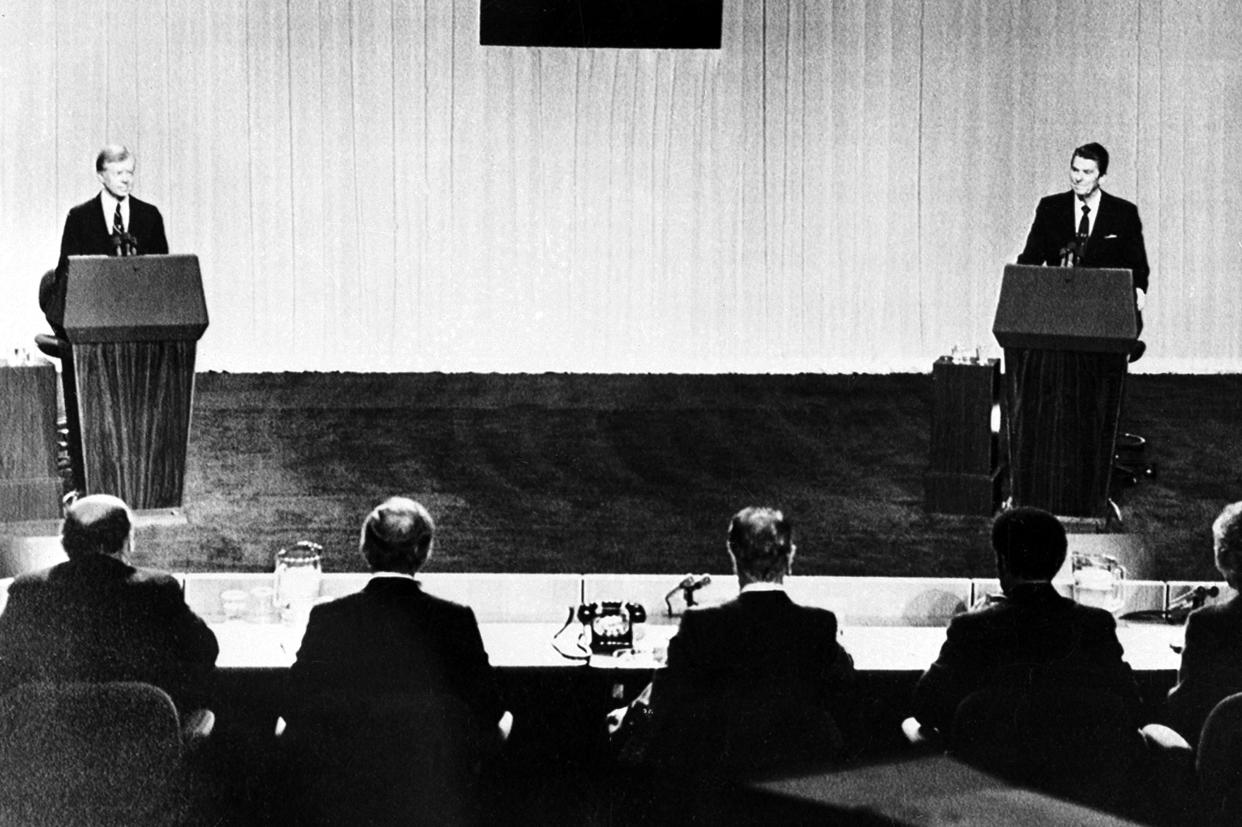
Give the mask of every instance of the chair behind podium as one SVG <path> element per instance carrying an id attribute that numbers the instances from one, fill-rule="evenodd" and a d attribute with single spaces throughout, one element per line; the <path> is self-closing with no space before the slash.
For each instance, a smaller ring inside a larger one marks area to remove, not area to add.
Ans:
<path id="1" fill-rule="evenodd" d="M 97 256 L 69 257 L 65 268 L 63 329 L 70 346 L 76 405 L 81 432 L 82 465 L 80 483 L 86 493 L 111 493 L 127 501 L 135 510 L 181 506 L 193 392 L 196 345 L 208 322 L 197 257 L 190 254 L 117 258 Z"/>
<path id="2" fill-rule="evenodd" d="M 1013 505 L 1038 506 L 1059 515 L 1105 519 L 1110 515 L 1108 494 L 1128 355 L 1138 335 L 1132 276 L 1129 270 L 1007 265 L 992 332 L 1005 350 L 1007 415 Z"/>

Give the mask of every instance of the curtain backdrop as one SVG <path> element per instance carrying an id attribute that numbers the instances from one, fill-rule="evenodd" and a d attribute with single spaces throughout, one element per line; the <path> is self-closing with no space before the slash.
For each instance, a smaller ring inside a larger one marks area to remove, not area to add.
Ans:
<path id="1" fill-rule="evenodd" d="M 138 157 L 137 194 L 163 209 L 172 250 L 200 256 L 212 323 L 199 348 L 199 369 L 254 370 L 762 372 L 923 370 L 955 344 L 994 347 L 990 329 L 1000 272 L 1021 248 L 1038 197 L 1065 189 L 1072 147 L 1096 139 L 1113 152 L 1106 189 L 1140 204 L 1152 267 L 1145 370 L 1242 370 L 1242 300 L 1238 286 L 1242 151 L 1242 6 L 1230 0 L 725 0 L 720 51 L 575 50 L 478 46 L 478 0 L 120 0 L 0 1 L 0 343 L 9 353 L 45 327 L 35 305 L 38 276 L 54 264 L 65 212 L 97 191 L 93 155 L 106 140 L 128 143 Z"/>

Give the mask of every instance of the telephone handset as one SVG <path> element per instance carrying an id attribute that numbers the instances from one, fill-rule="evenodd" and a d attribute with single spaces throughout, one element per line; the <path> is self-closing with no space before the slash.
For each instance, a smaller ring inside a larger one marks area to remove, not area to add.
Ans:
<path id="1" fill-rule="evenodd" d="M 645 609 L 641 604 L 631 602 L 606 601 L 580 605 L 577 610 L 577 619 L 590 629 L 590 651 L 595 654 L 612 654 L 618 651 L 632 648 L 634 639 L 633 624 L 645 622 L 647 617 Z"/>

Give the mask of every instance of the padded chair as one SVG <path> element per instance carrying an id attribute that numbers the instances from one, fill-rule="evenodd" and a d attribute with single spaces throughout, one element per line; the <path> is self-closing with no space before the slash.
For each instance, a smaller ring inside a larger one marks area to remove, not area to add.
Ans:
<path id="1" fill-rule="evenodd" d="M 0 823 L 30 825 L 158 825 L 179 823 L 188 810 L 186 756 L 199 748 L 214 727 L 214 715 L 208 710 L 197 710 L 182 723 L 169 695 L 153 685 L 137 682 L 24 683 L 0 698 Z"/>
<path id="2" fill-rule="evenodd" d="M 1003 686 L 981 690 L 966 697 L 957 708 L 948 741 L 949 754 L 1014 783 L 1095 807 L 1122 813 L 1135 807 L 1135 792 L 1144 786 L 1135 780 L 1148 775 L 1147 744 L 1118 697 L 1108 691 L 1049 687 L 1034 693 L 1019 688 Z"/>
<path id="3" fill-rule="evenodd" d="M 293 723 L 280 739 L 291 769 L 286 777 L 297 779 L 301 786 L 283 797 L 288 810 L 279 815 L 297 824 L 332 825 L 462 825 L 482 822 L 480 772 L 483 760 L 495 749 L 466 703 L 450 696 L 415 693 L 394 693 L 366 699 L 322 699 L 314 718 Z"/>
<path id="4" fill-rule="evenodd" d="M 1196 766 L 1203 806 L 1215 824 L 1242 824 L 1242 692 L 1228 696 L 1217 704 L 1208 716 L 1201 730 L 1196 761 Z"/>

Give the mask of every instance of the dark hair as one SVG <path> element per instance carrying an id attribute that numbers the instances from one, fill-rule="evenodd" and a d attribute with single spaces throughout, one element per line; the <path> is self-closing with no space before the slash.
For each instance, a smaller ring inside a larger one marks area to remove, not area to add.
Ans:
<path id="1" fill-rule="evenodd" d="M 72 558 L 93 554 L 104 554 L 113 555 L 120 552 L 131 532 L 132 522 L 129 508 L 121 499 L 110 495 L 98 494 L 80 498 L 66 509 L 61 534 L 61 543 L 67 555 Z"/>
<path id="2" fill-rule="evenodd" d="M 116 144 L 111 144 L 102 148 L 97 155 L 96 164 L 96 172 L 103 172 L 107 163 L 120 162 L 124 161 L 132 157 L 128 148 L 122 145 Z"/>
<path id="3" fill-rule="evenodd" d="M 999 564 L 1002 560 L 1010 573 L 1018 578 L 1034 580 L 1050 580 L 1063 565 L 1067 552 L 1067 539 L 1065 529 L 1056 517 L 1043 509 L 1031 507 L 1018 507 L 999 514 L 992 527 L 992 544 Z"/>
<path id="4" fill-rule="evenodd" d="M 360 540 L 360 549 L 373 571 L 395 571 L 411 573 L 418 570 L 428 558 L 435 529 L 431 516 L 421 504 L 405 497 L 392 497 L 373 509 L 363 523 Z"/>
<path id="5" fill-rule="evenodd" d="M 784 575 L 793 551 L 792 525 L 779 510 L 760 507 L 748 507 L 734 515 L 730 523 L 728 535 L 728 549 L 734 560 L 739 577 L 760 581 L 771 581 Z"/>
<path id="6" fill-rule="evenodd" d="M 1101 177 L 1107 174 L 1109 163 L 1109 154 L 1106 148 L 1100 144 L 1095 142 L 1091 142 L 1078 147 L 1075 149 L 1071 158 L 1071 164 L 1074 157 L 1079 157 L 1096 162 Z"/>

